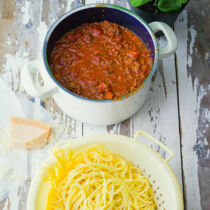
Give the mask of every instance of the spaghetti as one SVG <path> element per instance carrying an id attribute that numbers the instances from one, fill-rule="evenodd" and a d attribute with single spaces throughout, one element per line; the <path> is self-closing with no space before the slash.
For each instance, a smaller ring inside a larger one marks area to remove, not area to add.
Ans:
<path id="1" fill-rule="evenodd" d="M 51 187 L 48 195 L 47 210 L 51 210 L 88 209 L 96 210 L 105 209 L 131 209 L 154 210 L 156 209 L 156 205 L 154 197 L 154 193 L 149 181 L 146 177 L 142 175 L 140 169 L 136 167 L 128 161 L 124 159 L 117 154 L 106 151 L 101 145 L 94 145 L 85 149 L 78 153 L 73 152 L 71 149 L 64 149 L 55 147 L 53 151 L 56 161 L 55 163 L 47 168 L 47 174 L 43 179 L 51 182 Z"/>

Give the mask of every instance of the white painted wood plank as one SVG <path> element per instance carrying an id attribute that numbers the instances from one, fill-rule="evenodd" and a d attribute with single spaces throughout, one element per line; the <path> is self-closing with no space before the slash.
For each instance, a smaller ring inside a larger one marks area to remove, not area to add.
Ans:
<path id="1" fill-rule="evenodd" d="M 70 0 L 66 2 L 64 0 L 62 3 L 58 1 L 57 2 L 53 1 L 49 1 L 46 6 L 46 2 L 42 1 L 40 1 L 40 6 L 41 10 L 39 16 L 39 25 L 37 28 L 37 34 L 39 38 L 38 53 L 38 57 L 42 57 L 42 48 L 44 39 L 48 29 L 56 20 L 66 12 L 72 9 L 72 7 L 77 6 L 74 4 L 74 0 Z M 47 101 L 47 108 L 51 113 L 56 121 L 60 121 L 64 126 L 66 129 L 68 133 L 68 137 L 69 139 L 73 139 L 78 138 L 82 136 L 82 123 L 79 122 L 72 119 L 63 112 L 55 103 L 52 97 Z M 28 168 L 29 177 L 33 177 L 33 176 L 36 172 L 39 166 L 41 161 L 42 160 L 48 156 L 37 157 L 38 153 L 35 151 L 31 151 L 28 160 Z M 35 99 L 35 103 L 40 104 L 40 99 Z M 29 167 L 36 164 L 37 166 L 38 167 L 32 166 L 34 167 Z M 38 158 L 40 161 L 37 161 Z"/>
<path id="2" fill-rule="evenodd" d="M 195 145 L 197 137 L 198 116 L 198 112 L 200 103 L 200 99 L 202 98 L 202 93 L 199 100 L 197 97 L 197 93 L 198 81 L 196 80 L 193 87 L 192 79 L 188 71 L 187 64 L 189 68 L 192 63 L 191 56 L 187 57 L 187 36 L 189 30 L 187 26 L 187 13 L 188 12 L 184 11 L 179 18 L 175 25 L 175 29 L 179 42 L 178 41 L 177 60 L 178 71 L 179 91 L 180 115 L 181 129 L 182 133 L 181 139 L 182 145 L 183 173 L 185 190 L 186 202 L 187 209 L 192 210 L 201 210 L 200 200 L 200 196 L 198 178 L 198 167 L 197 163 L 198 159 L 193 149 L 193 145 Z M 190 45 L 190 52 L 192 55 L 194 48 L 194 41 L 196 33 L 192 30 L 192 37 Z"/>
<path id="3" fill-rule="evenodd" d="M 46 6 L 46 2 L 42 1 L 40 1 L 41 5 L 40 5 L 42 9 L 41 8 L 39 19 L 39 25 L 37 28 L 37 33 L 39 38 L 38 55 L 41 54 L 40 57 L 42 56 L 42 48 L 44 39 L 48 30 L 53 23 L 61 16 L 66 12 L 73 8 L 71 7 L 77 6 L 73 3 L 75 2 L 74 0 L 70 0 L 66 2 L 64 0 L 62 3 L 58 1 L 57 2 L 49 0 L 48 4 Z M 47 101 L 47 108 L 51 113 L 56 120 L 61 122 L 64 126 L 66 129 L 62 131 L 68 130 L 67 131 L 68 138 L 73 139 L 78 138 L 82 136 L 82 123 L 79 122 L 72 119 L 63 112 L 55 103 L 52 97 Z M 30 167 L 33 163 L 37 163 L 37 152 L 30 151 L 29 162 L 29 177 L 33 176 L 35 173 L 35 167 Z M 39 104 L 41 103 L 40 99 L 35 99 L 35 103 Z M 45 9 L 49 9 L 46 12 Z M 40 158 L 40 160 L 44 158 L 44 157 Z"/>
<path id="4" fill-rule="evenodd" d="M 155 76 L 153 77 L 148 99 L 146 103 L 134 117 L 134 133 L 140 129 L 147 132 L 155 137 L 162 142 L 171 149 L 174 153 L 174 158 L 169 162 L 178 178 L 179 182 L 182 185 L 181 158 L 180 157 L 180 145 L 178 117 L 177 98 L 176 80 L 175 69 L 175 65 L 174 56 L 170 56 L 162 61 L 160 61 L 158 69 Z M 155 150 L 159 151 L 159 147 L 148 142 Z M 162 150 L 160 150 L 161 155 L 166 156 L 165 152 Z"/>
<path id="5" fill-rule="evenodd" d="M 39 37 L 41 47 L 43 45 L 43 41 L 45 37 L 47 31 L 54 22 L 66 12 L 80 5 L 81 5 L 79 1 L 73 0 L 64 0 L 60 1 L 48 0 L 48 3 L 46 0 L 42 0 L 42 10 L 40 14 L 40 24 L 41 28 L 38 27 L 37 30 Z M 55 119 L 58 119 L 64 123 L 68 131 L 69 138 L 77 138 L 82 136 L 82 123 L 78 122 L 79 121 L 74 120 L 63 112 L 55 103 L 55 102 L 51 96 L 51 99 L 47 101 L 47 108 L 52 114 Z"/>
<path id="6" fill-rule="evenodd" d="M 31 29 L 30 32 L 33 33 L 34 29 L 31 24 L 30 20 L 30 16 L 35 16 L 36 10 L 39 10 L 36 3 L 32 3 L 27 1 L 23 2 L 16 2 L 15 9 L 13 14 L 15 19 L 11 19 L 12 23 L 9 29 L 8 38 L 7 36 L 6 44 L 8 45 L 8 49 L 10 49 L 8 55 L 5 50 L 4 59 L 5 61 L 2 70 L 1 76 L 11 89 L 15 91 L 22 92 L 23 90 L 22 85 L 21 87 L 19 73 L 22 66 L 25 63 L 29 61 L 29 58 L 33 58 L 34 53 L 37 49 L 30 51 L 30 47 L 34 45 L 37 41 L 37 37 L 33 37 L 29 36 L 29 28 Z M 7 200 L 4 205 L 4 209 L 23 209 L 25 206 L 25 202 L 21 202 L 21 198 L 26 201 L 26 197 L 25 190 L 27 191 L 28 187 L 27 183 L 22 185 L 19 189 L 14 189 L 14 191 L 10 192 Z M 28 174 L 28 161 L 26 156 L 21 169 L 23 174 Z M 35 19 L 34 24 L 38 23 L 37 22 L 35 17 Z M 30 43 L 30 45 L 27 44 Z"/>

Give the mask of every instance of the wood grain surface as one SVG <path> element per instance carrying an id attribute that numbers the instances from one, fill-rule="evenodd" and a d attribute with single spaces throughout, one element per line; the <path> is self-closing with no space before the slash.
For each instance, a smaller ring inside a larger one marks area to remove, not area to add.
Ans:
<path id="1" fill-rule="evenodd" d="M 210 157 L 209 153 L 210 147 L 210 113 L 209 109 L 210 105 L 210 21 L 210 7 L 209 0 L 196 1 L 191 0 L 184 11 L 181 13 L 176 22 L 174 28 L 178 41 L 178 48 L 175 54 L 159 62 L 158 70 L 153 77 L 148 99 L 144 106 L 131 118 L 115 125 L 98 127 L 86 125 L 76 121 L 65 115 L 55 103 L 52 97 L 44 100 L 46 109 L 52 114 L 55 119 L 58 118 L 64 122 L 71 138 L 76 138 L 95 133 L 115 133 L 133 137 L 139 129 L 146 131 L 156 137 L 174 151 L 175 157 L 170 163 L 177 176 L 181 186 L 182 185 L 185 204 L 185 209 L 192 210 L 210 210 Z M 20 0 L 0 0 L 0 76 L 8 85 L 13 91 L 25 93 L 20 81 L 20 70 L 22 66 L 30 60 L 41 58 L 42 54 L 42 45 L 46 32 L 56 19 L 60 17 L 69 10 L 82 5 L 82 0 L 38 0 L 34 1 Z M 0 209 L 22 210 L 26 209 L 26 203 L 28 192 L 30 185 L 30 178 L 17 190 L 9 193 L 7 197 L 0 202 Z M 37 157 L 32 152 L 28 152 L 27 162 L 23 167 L 24 172 L 30 177 L 33 172 L 30 166 Z M 97 2 L 110 3 L 129 8 L 127 0 L 108 0 L 100 1 L 86 0 L 86 4 Z M 147 141 L 147 143 L 164 157 L 168 156 L 160 148 Z M 159 43 L 164 44 L 165 40 L 162 38 Z"/>

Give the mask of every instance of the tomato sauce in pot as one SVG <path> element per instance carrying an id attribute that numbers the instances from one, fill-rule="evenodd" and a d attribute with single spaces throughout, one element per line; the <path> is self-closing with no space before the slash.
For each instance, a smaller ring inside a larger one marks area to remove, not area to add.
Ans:
<path id="1" fill-rule="evenodd" d="M 139 88 L 150 73 L 152 66 L 152 59 L 147 48 L 140 38 L 126 28 L 117 24 L 104 21 L 103 22 L 87 23 L 66 33 L 56 42 L 51 55 L 49 63 L 51 71 L 58 82 L 67 89 L 81 96 L 92 99 L 116 99 L 133 92 Z"/>

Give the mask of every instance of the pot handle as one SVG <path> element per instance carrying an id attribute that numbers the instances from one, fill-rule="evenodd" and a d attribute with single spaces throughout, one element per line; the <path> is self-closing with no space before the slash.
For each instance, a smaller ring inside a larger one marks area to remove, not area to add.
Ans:
<path id="1" fill-rule="evenodd" d="M 22 67 L 20 74 L 21 78 L 21 82 L 24 88 L 28 94 L 34 97 L 40 98 L 44 98 L 48 97 L 52 95 L 58 90 L 57 87 L 46 77 L 49 77 L 45 71 L 44 68 L 45 68 L 43 64 L 42 60 L 34 60 L 36 61 L 31 61 Z M 38 72 L 40 73 L 43 80 L 44 84 L 42 87 L 35 84 L 35 79 L 33 78 L 33 74 Z"/>
<path id="2" fill-rule="evenodd" d="M 149 139 L 154 143 L 158 145 L 164 149 L 168 154 L 169 152 L 169 157 L 165 159 L 166 164 L 167 163 L 172 159 L 174 155 L 172 151 L 166 146 L 161 142 L 150 135 L 143 131 L 137 131 L 137 132 L 134 138 L 136 140 L 138 135 L 140 134 L 144 136 L 148 139 Z"/>
<path id="3" fill-rule="evenodd" d="M 162 47 L 159 48 L 159 58 L 162 59 L 167 57 L 171 55 L 176 51 L 177 47 L 177 39 L 175 34 L 171 27 L 169 26 L 165 23 L 157 21 L 158 22 L 153 22 L 149 24 L 149 25 L 154 33 L 154 34 L 158 32 L 159 31 L 163 32 L 163 33 L 166 38 L 167 42 L 168 42 L 166 46 Z"/>

